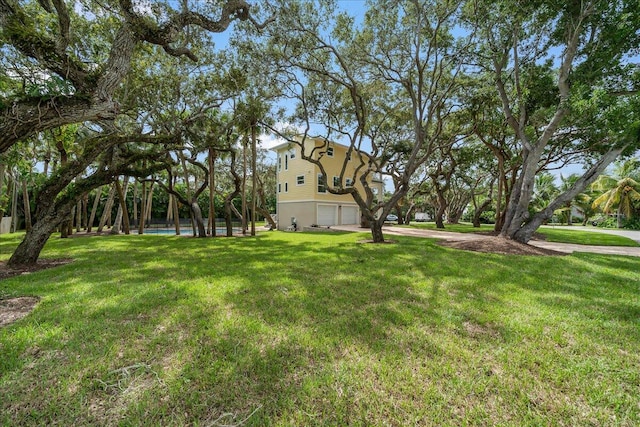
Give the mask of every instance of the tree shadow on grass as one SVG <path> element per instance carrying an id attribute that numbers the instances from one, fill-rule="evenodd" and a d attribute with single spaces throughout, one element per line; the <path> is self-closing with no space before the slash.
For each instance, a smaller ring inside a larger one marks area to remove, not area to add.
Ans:
<path id="1" fill-rule="evenodd" d="M 54 283 L 43 283 L 35 274 L 29 282 L 16 278 L 6 282 L 22 291 L 45 296 L 30 321 L 23 321 L 0 341 L 9 356 L 1 362 L 3 381 L 14 386 L 10 393 L 31 406 L 3 398 L 4 422 L 18 424 L 36 420 L 76 419 L 80 424 L 111 424 L 127 420 L 144 420 L 150 424 L 212 423 L 226 413 L 233 413 L 235 424 L 250 415 L 247 425 L 270 425 L 294 413 L 318 414 L 315 424 L 357 424 L 367 417 L 367 401 L 347 390 L 358 382 L 375 381 L 375 376 L 348 378 L 340 376 L 366 371 L 369 361 L 392 360 L 399 364 L 419 358 L 444 363 L 471 348 L 484 351 L 497 346 L 517 346 L 523 335 L 508 320 L 511 311 L 518 308 L 518 292 L 525 292 L 540 304 L 551 304 L 559 311 L 558 295 L 569 295 L 577 302 L 565 312 L 588 315 L 595 301 L 606 298 L 609 291 L 598 288 L 597 281 L 615 281 L 618 262 L 608 257 L 564 257 L 560 260 L 541 257 L 515 257 L 461 252 L 436 246 L 426 239 L 398 238 L 398 245 L 363 245 L 355 243 L 357 236 L 300 235 L 251 239 L 189 239 L 158 237 L 112 238 L 77 257 L 75 265 L 57 269 Z M 612 306 L 603 305 L 602 321 L 619 319 L 619 303 L 635 289 L 633 284 L 625 284 Z M 385 384 L 373 384 L 364 390 L 379 390 L 378 403 L 385 404 Z M 53 245 L 74 252 L 76 242 Z M 125 251 L 127 257 L 111 257 L 113 251 Z M 577 270 L 576 276 L 567 280 L 566 270 Z M 313 416 L 297 423 L 314 424 Z M 596 330 L 584 332 L 597 341 Z M 623 317 L 631 324 L 633 310 Z M 350 364 L 363 364 L 351 371 Z"/>

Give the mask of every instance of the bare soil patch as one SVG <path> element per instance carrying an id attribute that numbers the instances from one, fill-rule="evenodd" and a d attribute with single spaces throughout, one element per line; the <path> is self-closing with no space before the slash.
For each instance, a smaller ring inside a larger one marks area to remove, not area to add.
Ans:
<path id="1" fill-rule="evenodd" d="M 485 238 L 463 241 L 451 241 L 447 240 L 438 242 L 441 246 L 470 251 L 511 255 L 555 256 L 566 255 L 565 253 L 537 247 L 498 237 L 483 237 Z"/>
<path id="2" fill-rule="evenodd" d="M 39 301 L 39 298 L 35 297 L 18 297 L 4 300 L 0 300 L 0 328 L 12 323 L 26 316 L 33 310 Z"/>
<path id="3" fill-rule="evenodd" d="M 38 260 L 35 265 L 21 267 L 21 268 L 14 269 L 7 267 L 6 262 L 0 261 L 0 280 L 1 280 L 20 275 L 29 274 L 33 272 L 58 266 L 67 264 L 73 261 L 69 258 L 63 258 L 61 259 L 44 259 Z"/>

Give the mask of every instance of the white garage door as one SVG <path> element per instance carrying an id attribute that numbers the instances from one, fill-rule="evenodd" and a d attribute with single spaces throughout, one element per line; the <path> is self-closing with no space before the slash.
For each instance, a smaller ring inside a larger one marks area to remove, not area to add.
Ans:
<path id="1" fill-rule="evenodd" d="M 347 207 L 343 206 L 342 209 L 342 224 L 348 225 L 359 224 L 358 215 L 358 208 L 356 207 Z"/>
<path id="2" fill-rule="evenodd" d="M 318 208 L 318 225 L 325 226 L 336 225 L 336 212 L 337 206 L 325 205 L 318 205 L 317 210 Z"/>

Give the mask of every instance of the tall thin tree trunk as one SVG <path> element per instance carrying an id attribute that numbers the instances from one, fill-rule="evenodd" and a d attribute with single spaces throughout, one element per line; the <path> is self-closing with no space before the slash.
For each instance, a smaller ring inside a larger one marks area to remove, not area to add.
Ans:
<path id="1" fill-rule="evenodd" d="M 110 234 L 119 234 L 123 221 L 124 223 L 124 230 L 125 234 L 130 234 L 129 227 L 128 211 L 126 205 L 126 193 L 128 185 L 128 177 L 125 177 L 125 187 L 124 192 L 121 183 L 117 177 L 114 183 L 118 196 L 119 201 L 119 205 L 115 220 L 114 225 L 111 230 Z"/>
<path id="2" fill-rule="evenodd" d="M 103 186 L 96 188 L 96 192 L 91 212 L 88 222 L 87 229 L 87 233 L 91 232 L 92 231 L 93 223 L 94 223 L 97 210 L 101 197 Z"/>
<path id="3" fill-rule="evenodd" d="M 252 124 L 251 130 L 252 148 L 252 157 L 251 161 L 252 173 L 252 190 L 251 213 L 251 236 L 255 236 L 256 234 L 255 224 L 256 220 L 257 176 L 257 143 L 256 128 L 256 124 Z"/>
<path id="4" fill-rule="evenodd" d="M 12 180 L 12 225 L 11 232 L 13 233 L 17 231 L 18 221 L 17 212 L 18 194 L 17 183 L 17 179 L 14 177 Z"/>
<path id="5" fill-rule="evenodd" d="M 178 201 L 176 197 L 172 195 L 172 204 L 173 216 L 174 224 L 176 232 L 176 235 L 181 235 L 181 230 L 179 214 Z"/>
<path id="6" fill-rule="evenodd" d="M 115 185 L 112 184 L 109 190 L 108 196 L 105 205 L 103 213 L 99 222 L 97 232 L 100 234 L 107 223 L 113 206 L 116 190 Z"/>
<path id="7" fill-rule="evenodd" d="M 82 197 L 78 199 L 76 210 L 76 232 L 78 233 L 81 231 L 82 227 L 82 217 L 83 219 L 82 210 Z"/>
<path id="8" fill-rule="evenodd" d="M 137 225 L 138 223 L 138 193 L 138 184 L 137 180 L 134 180 L 133 202 L 133 219 L 135 224 Z"/>
<path id="9" fill-rule="evenodd" d="M 85 193 L 82 198 L 83 202 L 83 214 L 82 216 L 83 220 L 82 224 L 82 228 L 86 230 L 87 229 L 88 219 L 88 213 L 89 194 Z"/>
<path id="10" fill-rule="evenodd" d="M 146 182 L 143 181 L 141 184 L 140 201 L 139 223 L 138 224 L 138 234 L 141 235 L 144 233 L 145 216 L 146 192 Z"/>
<path id="11" fill-rule="evenodd" d="M 4 180 L 5 176 L 6 166 L 4 163 L 0 163 L 0 199 L 1 201 L 4 189 Z M 4 214 L 4 205 L 0 204 L 0 220 L 3 218 Z"/>
<path id="12" fill-rule="evenodd" d="M 32 226 L 31 215 L 30 202 L 28 188 L 26 179 L 22 179 L 22 183 L 23 205 L 24 209 L 25 221 L 25 229 L 27 232 L 31 230 Z"/>
<path id="13" fill-rule="evenodd" d="M 226 236 L 228 237 L 232 237 L 233 233 L 232 224 L 232 217 L 231 219 L 232 211 L 232 202 L 227 198 L 225 198 L 224 209 L 225 207 L 225 214 Z"/>
<path id="14" fill-rule="evenodd" d="M 152 181 L 148 190 L 146 206 L 145 205 L 145 210 L 146 218 L 149 224 L 151 224 L 152 216 L 152 211 L 153 195 L 155 187 L 154 184 L 156 184 Z"/>
<path id="15" fill-rule="evenodd" d="M 169 223 L 173 221 L 173 208 L 172 201 L 173 195 L 170 193 L 168 193 L 168 197 L 167 212 L 165 223 L 168 228 L 169 224 Z"/>
<path id="16" fill-rule="evenodd" d="M 74 221 L 76 216 L 76 207 L 75 205 L 71 207 L 70 211 L 70 215 L 67 221 L 66 220 L 67 232 L 67 236 L 72 235 L 73 235 L 74 230 L 73 232 Z"/>
<path id="17" fill-rule="evenodd" d="M 241 210 L 243 214 L 241 216 L 242 234 L 246 236 L 247 226 L 247 220 L 245 215 L 247 208 L 246 198 L 247 164 L 247 136 L 245 135 L 243 139 L 243 174 L 242 178 L 241 201 Z"/>
<path id="18" fill-rule="evenodd" d="M 209 211 L 208 228 L 208 232 L 212 237 L 216 237 L 215 210 L 215 164 L 216 154 L 215 150 L 211 147 L 209 147 L 209 154 L 208 158 L 209 168 Z"/>
<path id="19" fill-rule="evenodd" d="M 190 207 L 192 211 L 195 222 L 197 226 L 197 234 L 194 234 L 194 238 L 196 236 L 200 238 L 205 238 L 207 236 L 201 209 L 199 205 L 196 200 L 192 201 L 192 202 Z"/>

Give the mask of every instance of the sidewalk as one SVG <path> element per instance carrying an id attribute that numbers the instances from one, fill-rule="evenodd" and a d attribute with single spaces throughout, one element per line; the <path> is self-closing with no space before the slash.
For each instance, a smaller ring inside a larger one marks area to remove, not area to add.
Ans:
<path id="1" fill-rule="evenodd" d="M 640 257 L 640 247 L 602 246 L 584 245 L 531 240 L 528 244 L 538 247 L 566 253 L 580 252 L 584 252 L 609 255 L 620 255 Z M 475 240 L 489 237 L 484 235 L 472 233 L 459 233 L 446 231 L 430 230 L 392 226 L 383 226 L 383 234 L 388 235 L 395 235 L 442 239 L 457 241 Z M 361 228 L 355 225 L 346 225 L 344 226 L 332 226 L 331 228 L 335 230 L 355 232 L 368 232 L 368 229 Z"/>

